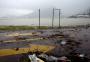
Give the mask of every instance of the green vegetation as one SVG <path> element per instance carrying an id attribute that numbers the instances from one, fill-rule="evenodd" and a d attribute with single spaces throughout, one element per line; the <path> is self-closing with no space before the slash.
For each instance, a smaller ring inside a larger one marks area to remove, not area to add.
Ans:
<path id="1" fill-rule="evenodd" d="M 39 26 L 0 26 L 0 30 L 28 30 L 41 29 L 48 29 L 48 27 L 46 26 L 40 26 L 40 29 Z"/>

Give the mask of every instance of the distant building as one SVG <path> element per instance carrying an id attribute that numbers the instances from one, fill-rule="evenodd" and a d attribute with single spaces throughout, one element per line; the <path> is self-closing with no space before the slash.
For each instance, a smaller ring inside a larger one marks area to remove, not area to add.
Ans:
<path id="1" fill-rule="evenodd" d="M 90 16 L 88 15 L 76 15 L 77 19 L 78 17 L 81 18 L 81 17 L 84 18 L 89 18 Z"/>
<path id="2" fill-rule="evenodd" d="M 68 18 L 90 18 L 90 16 L 88 15 L 78 14 L 80 15 L 73 15 Z"/>

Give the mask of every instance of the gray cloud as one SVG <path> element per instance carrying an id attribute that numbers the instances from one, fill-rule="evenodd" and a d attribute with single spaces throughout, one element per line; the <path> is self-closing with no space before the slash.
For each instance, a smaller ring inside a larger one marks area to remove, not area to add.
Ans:
<path id="1" fill-rule="evenodd" d="M 4 14 L 4 16 L 6 12 L 6 14 L 7 15 L 8 15 L 12 14 L 13 17 L 13 14 L 15 11 L 15 10 L 12 10 L 14 9 L 22 9 L 22 11 L 25 10 L 32 10 L 37 11 L 38 9 L 39 8 L 40 8 L 42 12 L 42 16 L 44 17 L 52 15 L 51 14 L 52 8 L 58 8 L 62 9 L 62 15 L 69 15 L 76 14 L 82 12 L 83 12 L 88 8 L 90 8 L 90 0 L 0 0 L 0 8 L 1 10 L 2 9 L 1 11 L 0 9 L 0 12 L 1 13 L 2 13 L 1 15 L 0 13 L 0 16 L 2 16 L 3 14 L 2 11 L 3 12 L 5 13 Z M 2 8 L 12 9 L 11 12 L 9 11 L 5 11 L 5 12 L 3 11 L 4 10 L 6 10 Z"/>

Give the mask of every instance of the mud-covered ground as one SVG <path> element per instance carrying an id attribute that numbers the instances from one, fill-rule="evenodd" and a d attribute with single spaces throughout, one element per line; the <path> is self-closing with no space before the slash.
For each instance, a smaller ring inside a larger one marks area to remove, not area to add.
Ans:
<path id="1" fill-rule="evenodd" d="M 79 47 L 77 48 L 77 52 L 87 55 L 87 57 L 90 57 L 90 28 L 70 28 L 68 29 L 55 29 L 41 30 L 32 30 L 28 31 L 30 30 L 20 31 L 7 31 L 5 32 L 1 31 L 0 34 L 0 40 L 11 40 L 16 38 L 12 37 L 4 36 L 5 35 L 13 33 L 18 33 L 16 32 L 20 33 L 24 33 L 35 32 L 43 32 L 37 36 L 42 37 L 47 37 L 51 35 L 57 34 L 61 34 L 69 36 L 67 37 L 81 43 Z M 16 42 L 12 43 L 2 43 L 1 41 L 0 45 L 0 49 L 3 49 L 6 48 L 4 49 L 9 48 L 14 48 L 18 46 L 19 47 L 29 47 L 27 45 L 29 44 L 27 43 L 38 44 L 54 44 L 58 41 L 56 40 L 60 40 L 60 38 L 50 38 L 42 40 L 37 40 L 37 42 L 35 41 L 28 42 L 28 41 L 21 42 L 17 43 Z M 23 36 L 26 38 L 32 38 L 32 36 Z M 10 61 L 10 56 L 9 59 Z M 0 58 L 1 60 L 1 56 Z M 16 56 L 15 57 L 16 59 Z"/>

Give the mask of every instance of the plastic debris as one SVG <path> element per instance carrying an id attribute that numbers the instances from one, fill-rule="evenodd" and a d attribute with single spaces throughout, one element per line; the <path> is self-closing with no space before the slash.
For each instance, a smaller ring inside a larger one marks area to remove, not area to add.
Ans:
<path id="1" fill-rule="evenodd" d="M 84 57 L 84 54 L 80 54 L 79 57 Z"/>
<path id="2" fill-rule="evenodd" d="M 32 55 L 28 55 L 28 56 L 31 61 L 32 62 L 44 62 L 44 61 L 40 59 L 34 54 Z"/>
<path id="3" fill-rule="evenodd" d="M 61 45 L 65 45 L 67 42 L 63 40 L 62 42 L 61 40 Z"/>

